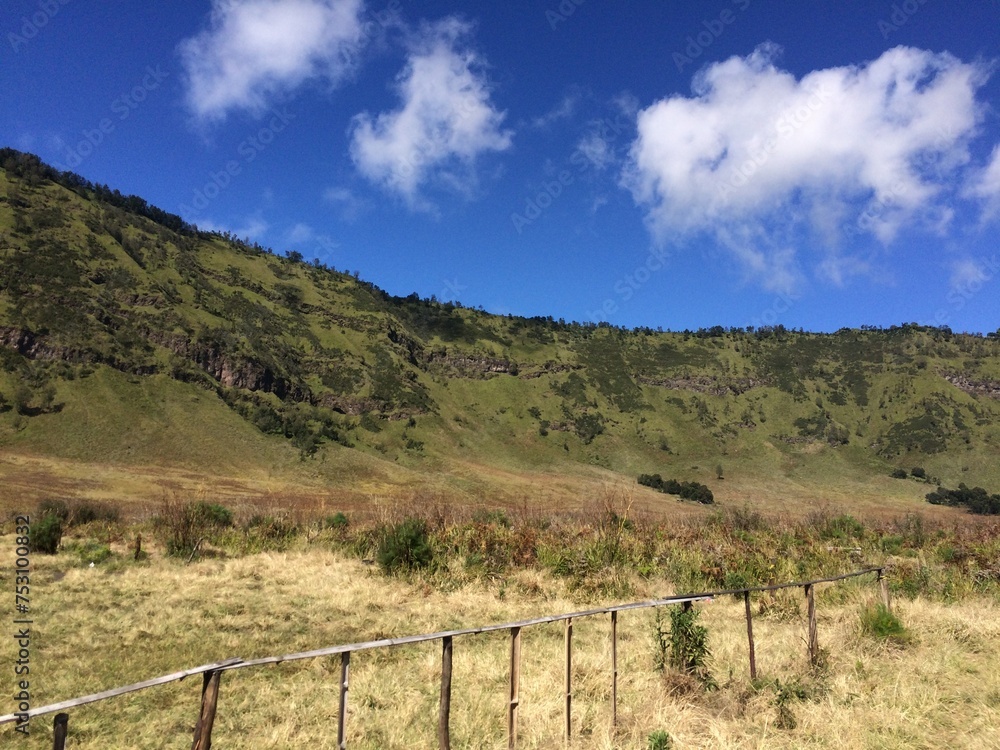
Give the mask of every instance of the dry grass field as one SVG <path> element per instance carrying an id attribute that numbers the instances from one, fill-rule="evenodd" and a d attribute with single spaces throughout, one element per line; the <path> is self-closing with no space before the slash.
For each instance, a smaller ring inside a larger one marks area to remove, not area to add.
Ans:
<path id="1" fill-rule="evenodd" d="M 644 611 L 620 615 L 619 728 L 611 729 L 609 631 L 607 616 L 575 622 L 574 746 L 581 748 L 646 748 L 651 731 L 666 730 L 677 748 L 1000 748 L 1000 607 L 994 599 L 971 595 L 953 603 L 898 597 L 893 605 L 911 635 L 906 645 L 890 645 L 863 633 L 858 615 L 877 595 L 872 578 L 819 587 L 819 641 L 827 656 L 826 668 L 813 673 L 807 666 L 802 591 L 784 593 L 754 619 L 760 680 L 750 683 L 742 602 L 728 598 L 697 606 L 709 634 L 710 668 L 720 689 L 706 693 L 685 678 L 654 670 L 653 614 Z M 187 565 L 155 553 L 138 564 L 123 555 L 91 568 L 66 555 L 33 557 L 31 686 L 34 706 L 91 693 L 230 657 L 254 658 L 344 643 L 501 622 L 578 609 L 611 600 L 568 589 L 564 581 L 535 570 L 515 570 L 496 580 L 471 580 L 450 586 L 421 577 L 387 578 L 374 567 L 317 543 L 294 551 L 199 559 Z M 216 748 L 335 748 L 339 658 L 310 660 L 225 674 L 213 741 Z M 348 747 L 374 749 L 435 747 L 441 647 L 436 643 L 359 653 L 352 660 Z M 197 713 L 200 677 L 72 710 L 69 748 L 188 748 Z M 451 738 L 455 748 L 504 748 L 508 651 L 505 634 L 456 638 Z M 551 748 L 561 745 L 563 627 L 556 623 L 524 631 L 520 748 Z M 9 725 L 0 730 L 5 747 L 51 747 L 51 716 L 32 720 L 30 739 L 15 738 Z M 0 536 L 2 590 L 11 592 L 13 536 Z M 635 580 L 635 599 L 674 593 L 666 580 Z M 14 662 L 13 639 L 0 640 L 0 664 Z M 4 671 L 5 714 L 11 704 L 12 670 Z M 755 614 L 766 597 L 755 599 Z"/>

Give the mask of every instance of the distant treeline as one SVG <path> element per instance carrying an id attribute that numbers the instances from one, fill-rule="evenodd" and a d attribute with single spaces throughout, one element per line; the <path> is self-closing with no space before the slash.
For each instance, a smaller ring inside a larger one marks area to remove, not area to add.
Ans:
<path id="1" fill-rule="evenodd" d="M 990 494 L 983 488 L 979 487 L 969 488 L 963 482 L 956 491 L 940 487 L 936 490 L 926 495 L 926 499 L 932 504 L 949 506 L 953 507 L 964 506 L 972 513 L 980 515 L 1000 515 L 1000 494 Z"/>
<path id="2" fill-rule="evenodd" d="M 676 495 L 684 499 L 690 500 L 704 504 L 714 504 L 714 496 L 712 492 L 706 485 L 696 482 L 679 482 L 674 479 L 665 480 L 658 474 L 641 474 L 638 478 L 638 483 L 666 494 Z"/>

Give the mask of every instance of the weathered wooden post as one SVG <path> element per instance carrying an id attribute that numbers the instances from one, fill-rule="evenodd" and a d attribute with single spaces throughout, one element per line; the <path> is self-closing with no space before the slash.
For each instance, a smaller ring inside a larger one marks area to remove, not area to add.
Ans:
<path id="1" fill-rule="evenodd" d="M 808 584 L 804 587 L 807 600 L 808 622 L 808 649 L 810 665 L 814 667 L 818 666 L 819 660 L 819 652 L 817 628 L 814 585 Z"/>
<path id="2" fill-rule="evenodd" d="M 749 590 L 744 590 L 744 596 L 745 610 L 747 626 L 747 631 L 749 646 L 749 654 L 750 674 L 751 680 L 757 680 L 757 673 L 755 657 L 755 646 L 753 632 L 752 615 Z"/>
<path id="3" fill-rule="evenodd" d="M 134 548 L 134 560 L 137 561 L 140 559 L 142 552 L 142 539 L 141 534 L 137 534 L 135 543 Z"/>
<path id="4" fill-rule="evenodd" d="M 521 644 L 521 627 L 514 627 L 510 629 L 511 641 L 510 674 L 508 713 L 508 749 L 512 750 L 516 749 L 518 722 L 520 670 Z"/>
<path id="5" fill-rule="evenodd" d="M 450 750 L 450 720 L 452 673 L 453 641 L 452 636 L 445 636 L 442 640 L 442 669 L 438 737 L 440 750 Z"/>
<path id="6" fill-rule="evenodd" d="M 203 673 L 203 685 L 200 715 L 195 728 L 192 750 L 211 750 L 211 737 L 216 713 L 221 677 L 221 671 L 213 670 Z"/>
<path id="7" fill-rule="evenodd" d="M 617 727 L 617 701 L 618 679 L 617 629 L 617 610 L 611 611 L 611 646 L 612 668 L 612 725 L 615 730 Z"/>
<path id="8" fill-rule="evenodd" d="M 64 750 L 68 732 L 68 725 L 69 715 L 66 713 L 58 713 L 54 719 L 53 725 L 54 735 L 53 750 Z"/>
<path id="9" fill-rule="evenodd" d="M 350 658 L 350 651 L 344 651 L 341 656 L 340 696 L 339 701 L 337 750 L 346 750 L 346 729 L 347 707 L 349 684 Z"/>
<path id="10" fill-rule="evenodd" d="M 882 603 L 889 612 L 891 612 L 891 601 L 887 578 L 884 574 L 884 568 L 878 568 L 878 582 L 879 584 Z"/>
<path id="11" fill-rule="evenodd" d="M 572 649 L 573 627 L 572 618 L 568 618 L 565 623 L 565 724 L 564 735 L 565 741 L 568 745 L 571 740 L 572 687 Z"/>

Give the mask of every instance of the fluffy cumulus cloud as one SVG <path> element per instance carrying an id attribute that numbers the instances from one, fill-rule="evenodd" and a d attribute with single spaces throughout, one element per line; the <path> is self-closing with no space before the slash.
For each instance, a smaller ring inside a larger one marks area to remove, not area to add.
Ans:
<path id="1" fill-rule="evenodd" d="M 357 114 L 352 125 L 351 155 L 361 173 L 376 184 L 403 197 L 411 207 L 424 209 L 430 206 L 419 192 L 430 181 L 465 192 L 475 184 L 475 162 L 483 153 L 504 151 L 511 146 L 511 133 L 501 127 L 506 114 L 494 107 L 481 58 L 467 46 L 470 26 L 453 18 L 425 27 L 411 46 L 408 61 L 396 84 L 401 102 L 400 108 L 373 117 L 368 113 Z"/>
<path id="2" fill-rule="evenodd" d="M 179 49 L 186 77 L 188 106 L 197 116 L 204 119 L 222 119 L 232 110 L 263 111 L 272 98 L 297 87 L 307 80 L 319 77 L 335 86 L 350 72 L 365 38 L 361 16 L 364 9 L 363 0 L 213 0 L 209 28 L 182 42 Z"/>
<path id="3" fill-rule="evenodd" d="M 984 219 L 988 221 L 1000 217 L 1000 145 L 994 149 L 988 166 L 975 176 L 967 193 L 972 197 L 985 201 Z"/>
<path id="4" fill-rule="evenodd" d="M 951 205 L 970 166 L 969 142 L 975 138 L 984 108 L 976 96 L 988 73 L 984 65 L 964 63 L 953 56 L 898 46 L 868 64 L 818 70 L 799 78 L 775 65 L 780 49 L 765 44 L 750 55 L 710 65 L 694 78 L 692 96 L 671 96 L 642 109 L 637 116 L 638 131 L 623 178 L 659 241 L 707 232 L 737 257 L 745 270 L 776 291 L 795 287 L 802 272 L 798 250 L 806 237 L 826 250 L 816 261 L 815 272 L 837 283 L 867 270 L 868 264 L 842 247 L 847 235 L 871 235 L 889 244 L 903 226 L 918 226 L 944 233 L 954 216 Z M 984 197 L 997 186 L 996 159 L 972 189 Z"/>

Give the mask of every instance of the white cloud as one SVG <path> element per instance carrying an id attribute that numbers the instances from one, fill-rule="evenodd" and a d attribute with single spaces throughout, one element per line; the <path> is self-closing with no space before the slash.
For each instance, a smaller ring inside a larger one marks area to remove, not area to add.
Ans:
<path id="1" fill-rule="evenodd" d="M 364 39 L 361 15 L 364 9 L 363 0 L 213 0 L 209 28 L 182 42 L 179 48 L 186 77 L 188 106 L 197 116 L 204 119 L 222 119 L 232 110 L 242 109 L 257 113 L 267 108 L 272 98 L 294 89 L 309 79 L 322 78 L 332 85 L 338 84 L 351 70 Z"/>
<path id="2" fill-rule="evenodd" d="M 983 262 L 969 258 L 956 261 L 951 264 L 951 271 L 950 286 L 952 290 L 963 290 L 973 288 L 977 289 L 992 279 L 992 274 L 989 269 Z"/>
<path id="3" fill-rule="evenodd" d="M 596 170 L 603 170 L 614 162 L 616 157 L 612 148 L 607 140 L 598 132 L 591 132 L 583 137 L 577 144 L 577 149 Z"/>
<path id="4" fill-rule="evenodd" d="M 430 209 L 429 205 L 420 195 L 420 188 L 432 181 L 465 192 L 475 183 L 474 162 L 485 152 L 507 150 L 511 144 L 511 131 L 501 129 L 505 114 L 492 106 L 482 59 L 463 44 L 471 28 L 457 19 L 451 18 L 423 29 L 419 39 L 412 44 L 408 62 L 398 79 L 397 87 L 402 103 L 400 109 L 379 114 L 374 120 L 367 112 L 354 117 L 351 152 L 355 165 L 365 177 L 386 189 L 401 195 L 412 208 Z"/>
<path id="5" fill-rule="evenodd" d="M 693 80 L 693 96 L 668 96 L 637 113 L 638 132 L 622 180 L 645 211 L 649 226 L 660 242 L 679 236 L 708 233 L 733 252 L 747 271 L 775 290 L 789 290 L 802 275 L 796 250 L 804 230 L 823 241 L 828 257 L 818 261 L 818 273 L 837 283 L 867 268 L 865 262 L 837 251 L 843 225 L 853 225 L 889 244 L 903 226 L 916 222 L 933 231 L 944 231 L 953 216 L 944 199 L 954 194 L 961 172 L 970 160 L 968 145 L 977 132 L 983 109 L 976 96 L 987 75 L 985 65 L 964 63 L 949 54 L 898 47 L 867 64 L 814 71 L 800 79 L 774 65 L 780 49 L 767 43 L 745 58 L 736 57 L 708 66 Z"/>
<path id="6" fill-rule="evenodd" d="M 575 112 L 580 101 L 581 95 L 577 92 L 573 92 L 563 97 L 560 103 L 544 114 L 533 119 L 531 125 L 537 129 L 546 129 L 558 121 L 572 117 Z"/>
<path id="7" fill-rule="evenodd" d="M 297 223 L 288 230 L 286 238 L 288 244 L 299 245 L 312 242 L 316 236 L 315 230 L 307 224 L 303 223 Z"/>
<path id="8" fill-rule="evenodd" d="M 338 210 L 342 220 L 349 223 L 355 221 L 363 211 L 368 208 L 367 202 L 355 195 L 353 191 L 345 187 L 330 187 L 323 194 L 324 199 Z"/>
<path id="9" fill-rule="evenodd" d="M 971 197 L 981 199 L 984 203 L 983 219 L 989 221 L 1000 216 L 1000 144 L 994 150 L 988 166 L 976 175 L 967 193 Z"/>

